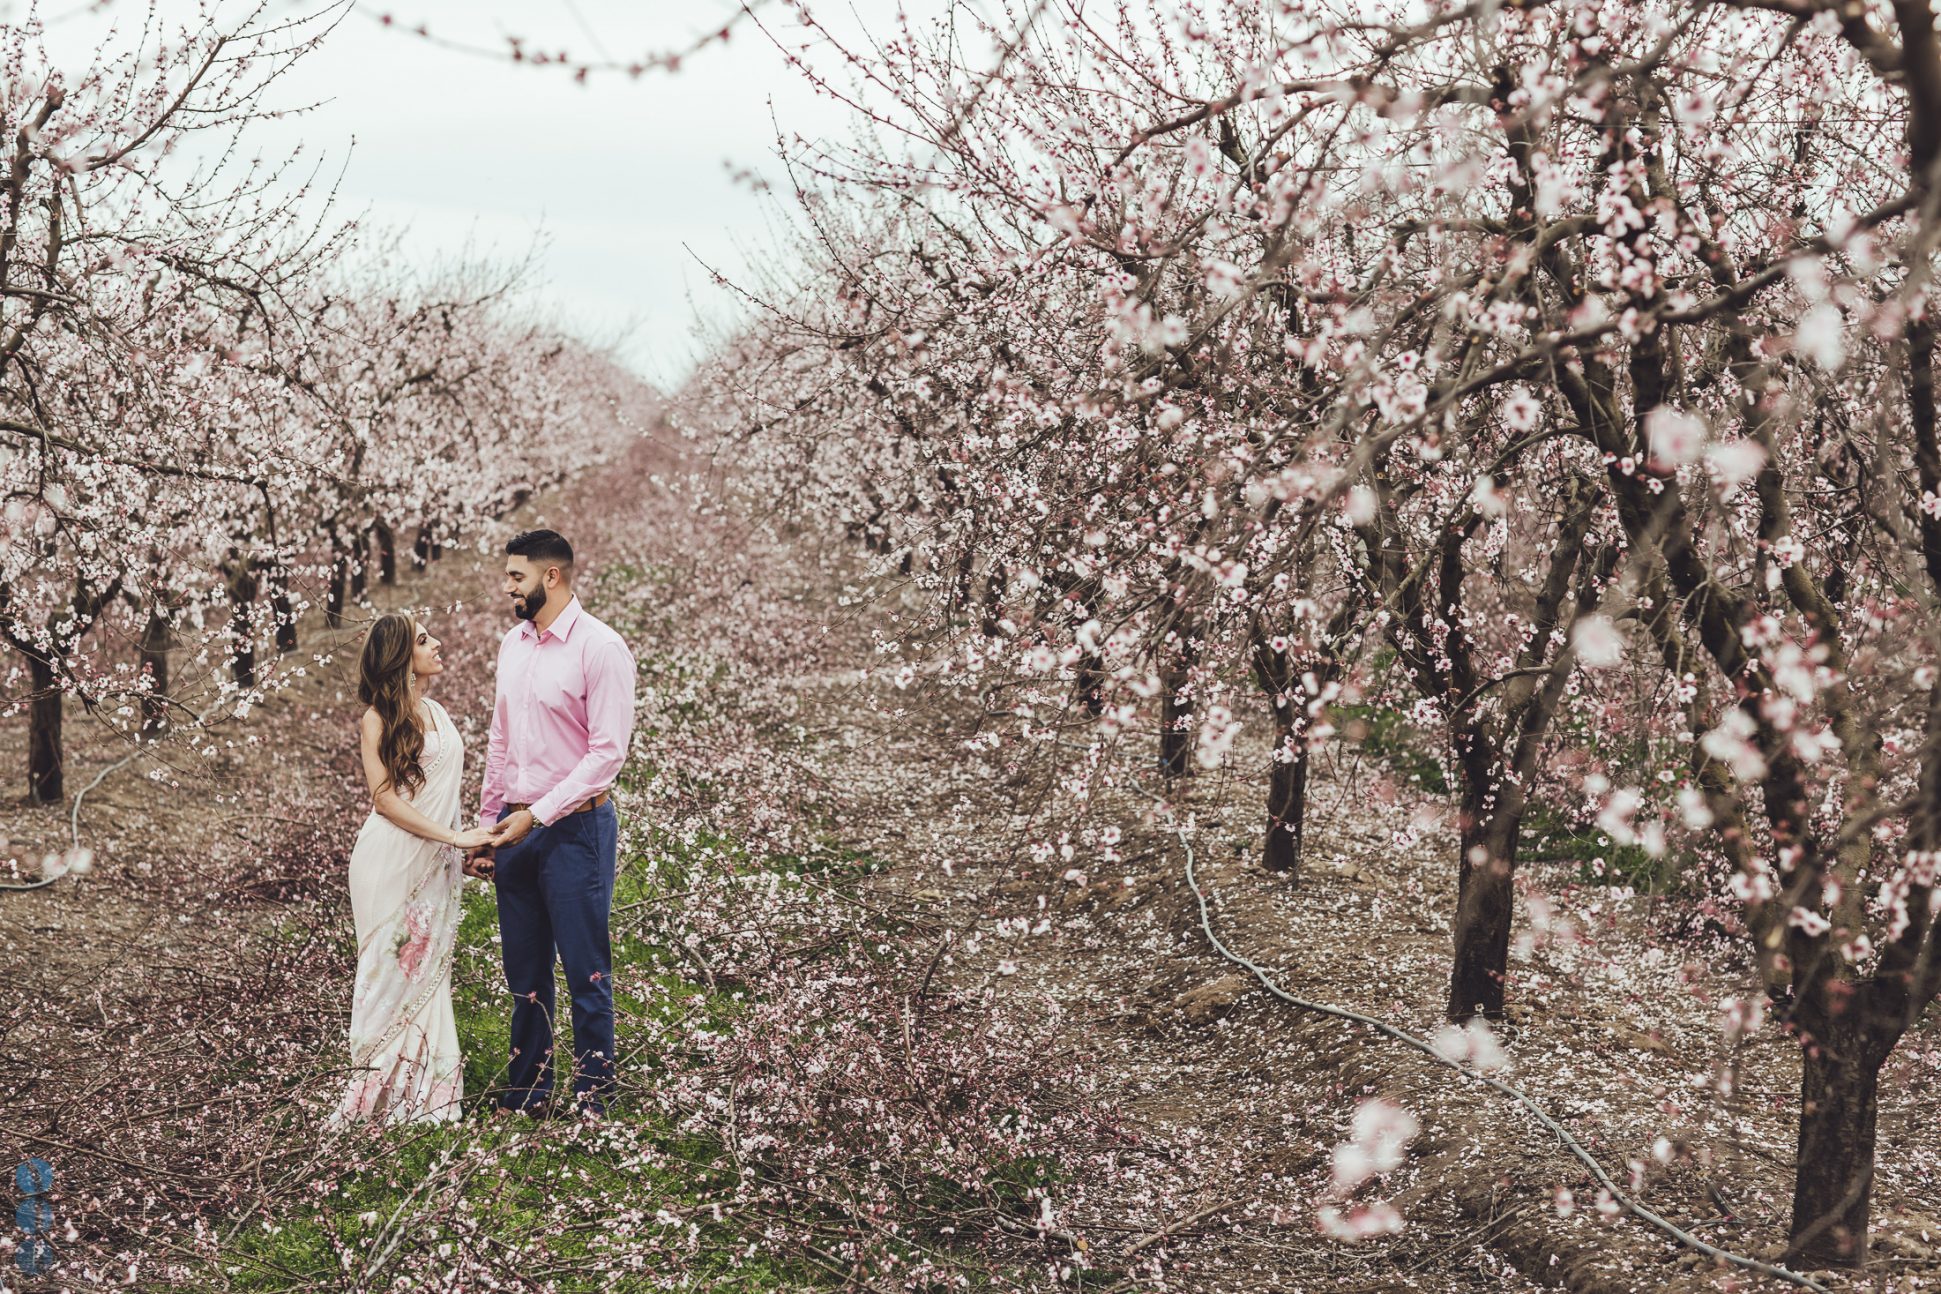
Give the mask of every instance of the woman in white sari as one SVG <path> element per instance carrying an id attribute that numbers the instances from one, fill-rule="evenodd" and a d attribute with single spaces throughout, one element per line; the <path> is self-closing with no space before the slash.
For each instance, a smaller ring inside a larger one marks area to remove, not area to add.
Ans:
<path id="1" fill-rule="evenodd" d="M 443 670 L 439 641 L 407 614 L 390 612 L 376 620 L 362 655 L 359 696 L 368 705 L 360 724 L 362 762 L 375 807 L 358 834 L 348 868 L 359 953 L 350 1027 L 351 1078 L 330 1123 L 333 1128 L 359 1122 L 451 1121 L 460 1117 L 462 1067 L 451 997 L 451 970 L 461 910 L 462 851 L 490 842 L 485 829 L 458 830 L 463 753 L 457 729 L 441 705 L 422 695 L 424 682 Z"/>

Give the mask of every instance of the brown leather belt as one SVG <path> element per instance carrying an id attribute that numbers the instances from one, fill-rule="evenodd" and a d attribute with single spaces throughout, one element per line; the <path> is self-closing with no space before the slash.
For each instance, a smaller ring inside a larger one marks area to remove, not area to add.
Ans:
<path id="1" fill-rule="evenodd" d="M 604 790 L 587 801 L 561 815 L 575 814 L 589 811 L 606 803 L 610 797 L 609 792 Z M 513 802 L 505 806 L 509 811 L 514 812 L 524 810 L 530 811 L 531 805 L 527 803 Z"/>

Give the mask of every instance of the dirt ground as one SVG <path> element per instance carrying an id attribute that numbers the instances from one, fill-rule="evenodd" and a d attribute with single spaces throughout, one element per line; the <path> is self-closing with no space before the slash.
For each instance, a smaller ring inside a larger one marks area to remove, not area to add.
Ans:
<path id="1" fill-rule="evenodd" d="M 1596 1292 L 1786 1287 L 1724 1272 L 1632 1219 L 1600 1217 L 1594 1181 L 1523 1108 L 1426 1057 L 1362 1027 L 1284 1005 L 1214 950 L 1203 932 L 1180 838 L 1136 795 L 1103 800 L 1093 817 L 1125 824 L 1120 862 L 1078 874 L 1064 858 L 1034 864 L 1021 845 L 1080 825 L 1029 823 L 1035 806 L 996 772 L 897 710 L 897 690 L 851 677 L 826 683 L 823 710 L 841 718 L 830 759 L 848 802 L 850 836 L 892 865 L 876 881 L 889 901 L 925 901 L 981 945 L 951 959 L 958 982 L 995 986 L 1022 1010 L 1062 1009 L 1080 1051 L 1096 1059 L 1108 1103 L 1147 1134 L 1186 1181 L 1186 1205 L 1162 1217 L 1132 1192 L 1092 1189 L 1076 1224 L 1122 1228 L 1100 1257 L 1129 1266 L 1162 1257 L 1165 1288 L 1203 1290 L 1503 1290 L 1542 1284 Z M 1639 1201 L 1720 1248 L 1771 1261 L 1785 1248 L 1799 1070 L 1795 1045 L 1766 1028 L 1733 1053 L 1720 1032 L 1722 1002 L 1753 987 L 1744 967 L 1651 933 L 1648 902 L 1537 864 L 1523 880 L 1546 895 L 1557 935 L 1513 954 L 1510 1019 L 1500 1038 L 1508 1063 L 1499 1073 L 1580 1138 L 1621 1186 L 1642 1173 Z M 1353 1009 L 1426 1037 L 1442 1026 L 1457 850 L 1447 805 L 1422 795 L 1388 805 L 1371 798 L 1366 767 L 1327 766 L 1311 793 L 1304 873 L 1297 887 L 1258 865 L 1262 752 L 1237 748 L 1236 773 L 1201 774 L 1177 797 L 1216 935 L 1296 996 Z M 1821 1275 L 1827 1289 L 1930 1289 L 1941 1276 L 1941 1138 L 1930 1099 L 1941 1070 L 1941 1022 L 1931 1017 L 1904 1042 L 1883 1085 L 1872 1263 L 1864 1275 Z M 1407 1220 L 1401 1232 L 1351 1245 L 1319 1235 L 1314 1213 L 1355 1104 L 1369 1094 L 1387 1097 L 1421 1121 L 1406 1164 L 1376 1186 Z M 1716 1080 L 1729 1064 L 1737 1083 L 1727 1098 Z M 1533 925 L 1526 892 L 1518 929 Z"/>

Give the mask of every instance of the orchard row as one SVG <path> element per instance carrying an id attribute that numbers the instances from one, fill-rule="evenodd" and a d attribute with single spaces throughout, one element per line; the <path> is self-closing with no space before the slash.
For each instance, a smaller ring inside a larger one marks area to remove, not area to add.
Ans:
<path id="1" fill-rule="evenodd" d="M 1124 0 L 1110 11 L 1054 0 L 967 60 L 968 34 L 906 30 L 847 55 L 864 134 L 843 149 L 798 141 L 790 153 L 804 271 L 750 287 L 767 309 L 688 393 L 693 419 L 735 457 L 750 492 L 781 516 L 841 525 L 928 596 L 899 643 L 905 678 L 968 688 L 990 726 L 1071 786 L 1105 777 L 1115 745 L 1150 740 L 1164 775 L 1222 762 L 1239 724 L 1266 725 L 1275 751 L 1263 785 L 1266 867 L 1297 875 L 1313 753 L 1395 709 L 1430 733 L 1461 818 L 1448 1015 L 1499 1017 L 1508 995 L 1515 872 L 1532 812 L 1560 813 L 1677 868 L 1692 927 L 1724 928 L 1748 950 L 1773 1017 L 1803 1048 L 1793 1256 L 1831 1265 L 1864 1261 L 1881 1067 L 1941 990 L 1936 865 L 1941 856 L 1941 455 L 1934 390 L 1937 237 L 1941 235 L 1941 47 L 1926 3 L 1709 0 L 1180 5 Z M 787 17 L 822 37 L 806 4 Z"/>
<path id="2" fill-rule="evenodd" d="M 401 546 L 419 563 L 540 488 L 600 461 L 624 436 L 639 386 L 596 354 L 517 316 L 514 278 L 462 268 L 427 277 L 408 270 L 392 247 L 336 222 L 296 158 L 274 166 L 248 161 L 252 123 L 269 114 L 267 88 L 323 36 L 327 18 L 283 22 L 261 11 L 240 27 L 208 21 L 167 36 L 156 19 L 140 45 L 113 37 L 85 67 L 64 71 L 48 58 L 36 22 L 1 25 L 0 320 L 0 638 L 11 651 L 5 693 L 29 711 L 28 794 L 38 802 L 63 798 L 62 700 L 72 696 L 131 736 L 249 702 L 260 689 L 258 648 L 294 651 L 302 611 L 319 602 L 334 627 L 364 591 L 368 571 L 391 581 Z M 171 657 L 203 667 L 194 679 L 170 678 Z"/>

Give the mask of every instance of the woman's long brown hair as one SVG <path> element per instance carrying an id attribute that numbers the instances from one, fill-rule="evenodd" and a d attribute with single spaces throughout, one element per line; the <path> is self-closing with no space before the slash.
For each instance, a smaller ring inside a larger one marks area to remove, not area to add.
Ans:
<path id="1" fill-rule="evenodd" d="M 412 695 L 412 662 L 417 630 L 413 618 L 399 611 L 382 615 L 369 631 L 360 662 L 359 700 L 375 709 L 381 723 L 378 753 L 390 787 L 407 796 L 425 783 L 423 767 L 424 734 Z"/>

